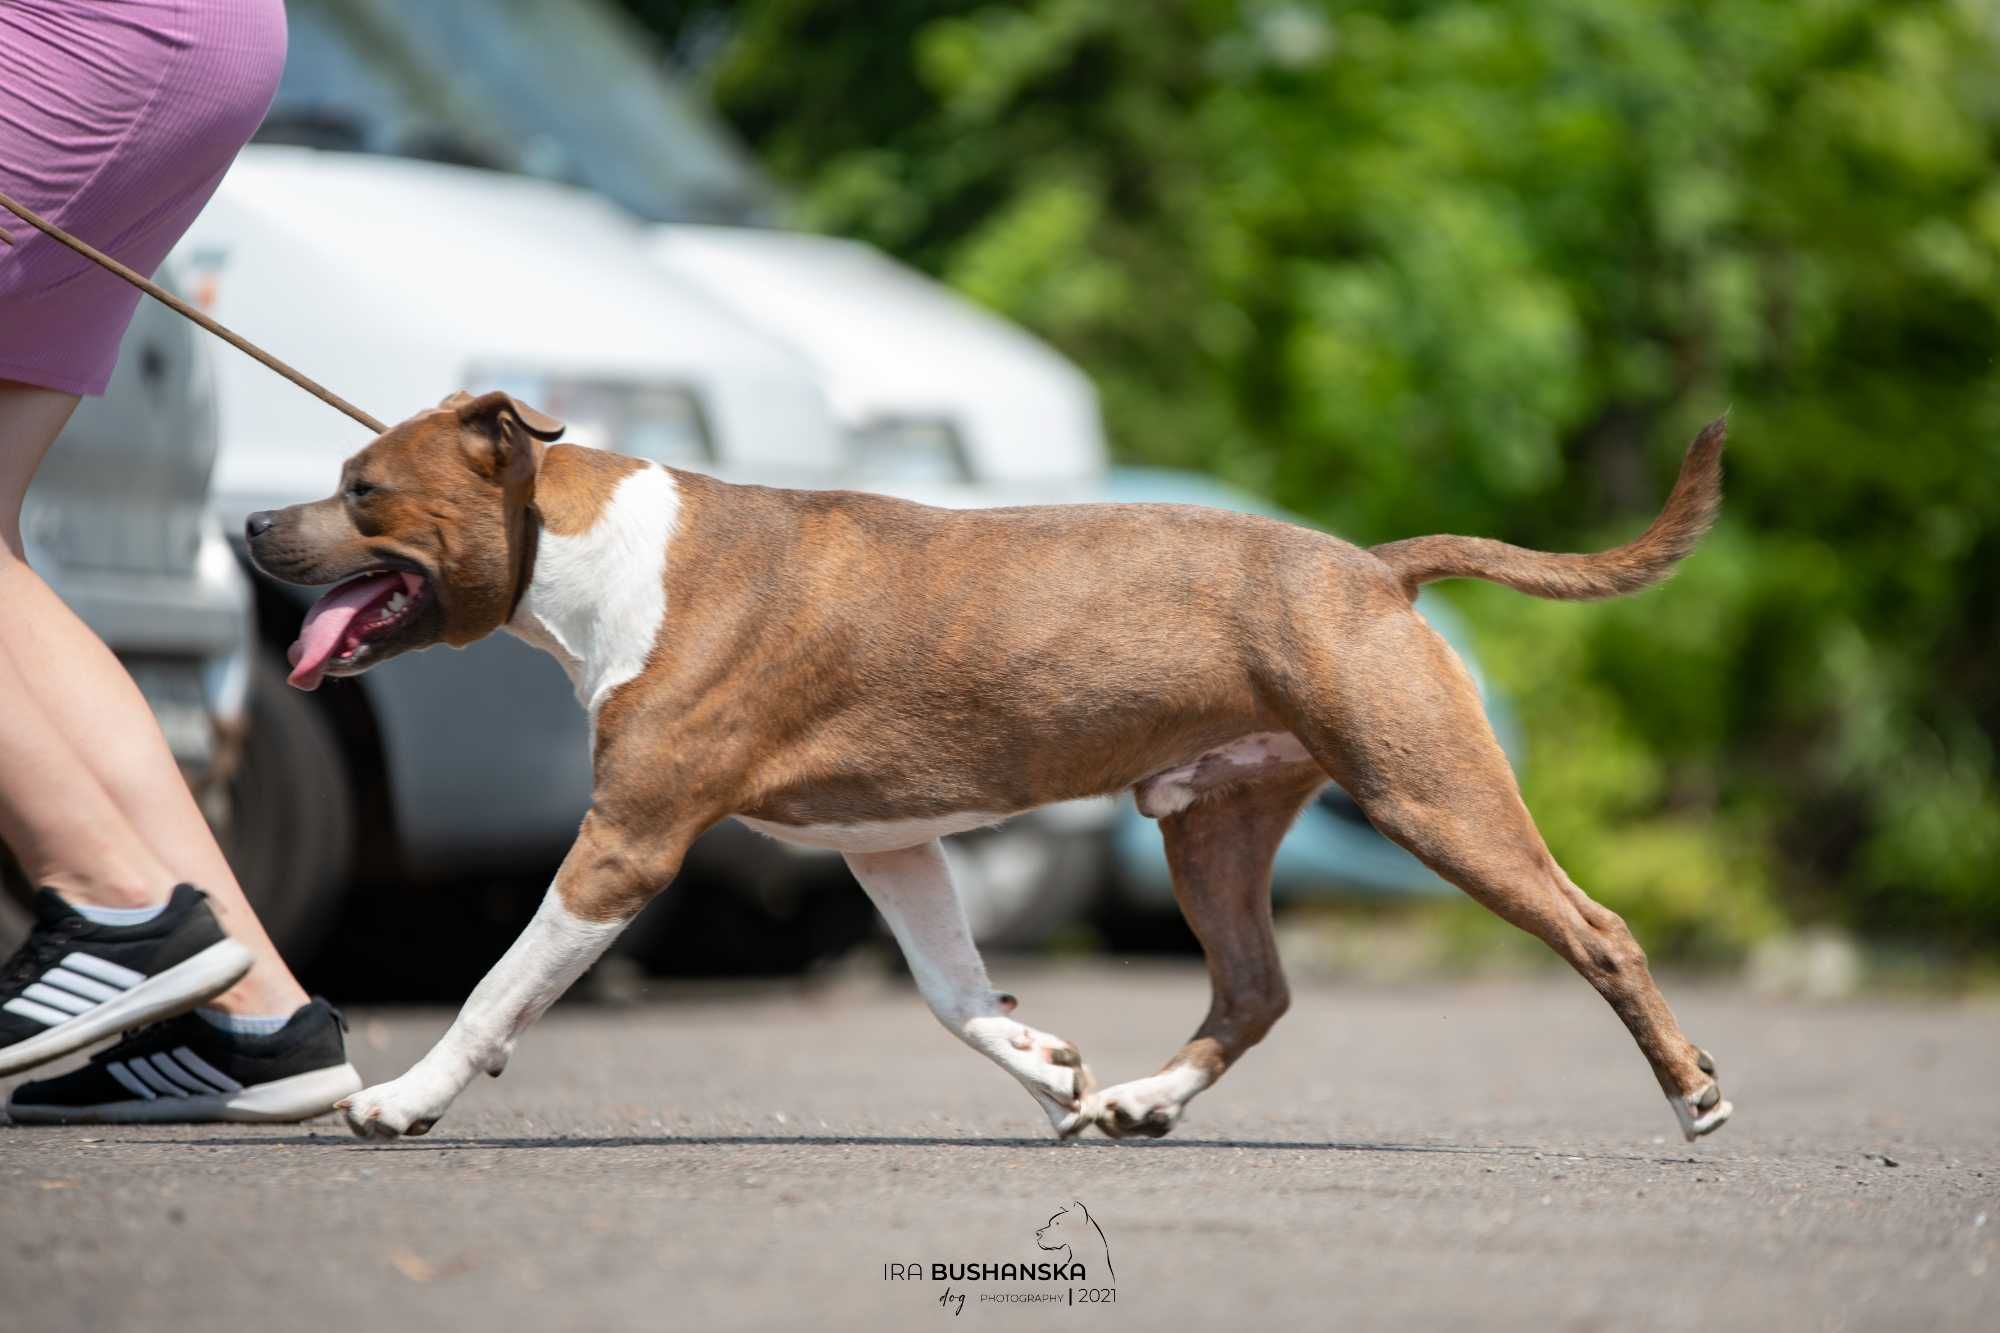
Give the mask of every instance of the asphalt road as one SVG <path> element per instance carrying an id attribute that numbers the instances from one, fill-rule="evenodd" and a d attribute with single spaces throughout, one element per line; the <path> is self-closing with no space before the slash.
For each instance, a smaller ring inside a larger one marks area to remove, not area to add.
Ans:
<path id="1" fill-rule="evenodd" d="M 1047 1325 L 1162 1328 L 1991 1329 L 2000 1325 L 2000 1012 L 1990 1003 L 1880 1001 L 1805 1007 L 1669 984 L 1689 1034 L 1715 1052 L 1737 1119 L 1713 1138 L 1687 1146 L 1623 1029 L 1576 979 L 1413 987 L 1306 986 L 1275 1036 L 1159 1143 L 1046 1143 L 1029 1097 L 943 1033 L 900 984 L 853 976 L 828 987 L 682 995 L 624 1010 L 565 1005 L 527 1037 L 502 1081 L 480 1081 L 427 1139 L 365 1145 L 330 1121 L 302 1128 L 0 1129 L 0 1327 L 23 1330 L 900 1328 Z M 1022 1017 L 1076 1040 L 1101 1078 L 1149 1073 L 1200 1015 L 1206 987 L 1197 970 L 1102 964 L 1062 971 L 996 967 L 996 982 L 1022 995 Z M 1042 1260 L 1034 1233 L 1071 1201 L 1083 1201 L 1110 1253 L 1082 1253 L 1088 1281 L 929 1279 L 929 1264 Z M 356 1013 L 356 1060 L 373 1079 L 398 1073 L 443 1027 L 440 1011 Z M 1069 1304 L 1069 1288 L 1115 1291 L 1115 1304 Z M 921 1265 L 918 1281 L 884 1278 L 897 1262 Z"/>

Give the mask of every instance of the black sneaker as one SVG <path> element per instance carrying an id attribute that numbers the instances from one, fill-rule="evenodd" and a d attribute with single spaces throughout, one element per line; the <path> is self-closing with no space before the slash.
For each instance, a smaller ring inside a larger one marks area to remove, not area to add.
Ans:
<path id="1" fill-rule="evenodd" d="M 342 1017 L 326 1000 L 317 998 L 296 1010 L 283 1029 L 265 1036 L 227 1032 L 191 1013 L 133 1032 L 123 1041 L 93 1056 L 88 1065 L 64 1075 L 18 1086 L 6 1108 L 16 1123 L 52 1124 L 244 1121 L 294 1122 L 322 1114 L 363 1087 L 359 1074 L 345 1058 Z"/>
<path id="2" fill-rule="evenodd" d="M 226 936 L 200 890 L 181 884 L 158 915 L 143 924 L 122 927 L 93 924 L 49 889 L 41 889 L 32 901 L 36 922 L 29 936 L 0 971 L 0 1077 L 57 1058 L 119 1032 L 183 1012 L 229 988 L 250 969 L 252 958 L 246 947 Z"/>

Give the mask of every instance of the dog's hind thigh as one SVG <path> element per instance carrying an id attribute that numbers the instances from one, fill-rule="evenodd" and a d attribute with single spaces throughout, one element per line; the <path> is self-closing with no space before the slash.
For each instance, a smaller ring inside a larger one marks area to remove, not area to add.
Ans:
<path id="1" fill-rule="evenodd" d="M 1088 1103 L 1095 1123 L 1110 1137 L 1158 1137 L 1170 1131 L 1192 1097 L 1210 1086 L 1275 1024 L 1290 1004 L 1273 932 L 1270 895 L 1271 869 L 1278 847 L 1306 801 L 1326 782 L 1325 775 L 1309 764 L 1289 765 L 1252 786 L 1215 793 L 1160 821 L 1178 904 L 1203 949 L 1211 978 L 1211 1008 L 1195 1034 L 1156 1075 L 1104 1089 Z"/>
<path id="2" fill-rule="evenodd" d="M 1690 1138 L 1718 1127 L 1730 1112 L 1713 1078 L 1713 1062 L 1685 1038 L 1650 974 L 1645 955 L 1620 916 L 1589 898 L 1557 865 L 1522 802 L 1511 769 L 1484 716 L 1473 682 L 1449 646 L 1413 612 L 1391 612 L 1373 618 L 1327 649 L 1326 670 L 1312 673 L 1327 686 L 1289 701 L 1295 731 L 1331 776 L 1341 783 L 1378 829 L 1497 915 L 1543 940 L 1601 993 L 1629 1029 Z"/>
<path id="3" fill-rule="evenodd" d="M 1087 1126 L 1081 1103 L 1091 1088 L 1090 1075 L 1074 1045 L 1056 1036 L 1028 1027 L 1009 1016 L 1015 1001 L 993 991 L 967 924 L 941 844 L 935 840 L 915 847 L 882 853 L 847 853 L 846 862 L 885 920 L 903 952 L 921 994 L 940 1022 L 952 1033 L 1008 1071 L 1034 1095 L 1060 1136 L 1067 1137 Z"/>

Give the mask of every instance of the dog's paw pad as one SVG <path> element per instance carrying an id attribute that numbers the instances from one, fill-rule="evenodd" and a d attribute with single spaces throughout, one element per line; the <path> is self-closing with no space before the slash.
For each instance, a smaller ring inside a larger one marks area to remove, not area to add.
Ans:
<path id="1" fill-rule="evenodd" d="M 346 1117 L 349 1129 L 357 1137 L 368 1140 L 381 1141 L 391 1140 L 399 1136 L 396 1129 L 379 1118 L 379 1112 L 373 1109 L 361 1113 L 350 1109 Z"/>
<path id="2" fill-rule="evenodd" d="M 1141 1080 L 1108 1089 L 1090 1098 L 1086 1110 L 1101 1131 L 1113 1139 L 1162 1137 L 1171 1132 L 1181 1116 L 1186 1102 L 1171 1089 L 1153 1080 Z"/>
<path id="3" fill-rule="evenodd" d="M 1182 1110 L 1179 1105 L 1155 1100 L 1146 1096 L 1113 1089 L 1093 1100 L 1091 1109 L 1095 1123 L 1107 1136 L 1115 1139 L 1132 1138 L 1158 1138 L 1170 1133 Z"/>
<path id="4" fill-rule="evenodd" d="M 1106 1108 L 1097 1116 L 1096 1123 L 1107 1136 L 1115 1139 L 1134 1138 L 1158 1138 L 1169 1134 L 1176 1120 L 1172 1109 L 1162 1107 L 1140 1110 L 1114 1105 Z"/>

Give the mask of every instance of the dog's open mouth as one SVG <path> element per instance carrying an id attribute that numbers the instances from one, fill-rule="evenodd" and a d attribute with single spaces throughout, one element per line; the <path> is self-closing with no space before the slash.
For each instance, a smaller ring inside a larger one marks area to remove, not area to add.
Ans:
<path id="1" fill-rule="evenodd" d="M 390 633 L 413 616 L 429 596 L 428 580 L 419 574 L 397 570 L 376 570 L 350 578 L 325 593 L 307 612 L 297 640 L 288 651 L 293 670 L 288 678 L 290 684 L 306 691 L 316 689 L 330 669 L 356 664 L 366 653 L 370 643 Z"/>

